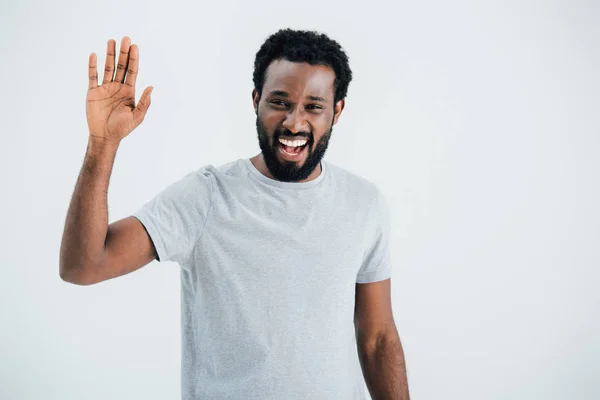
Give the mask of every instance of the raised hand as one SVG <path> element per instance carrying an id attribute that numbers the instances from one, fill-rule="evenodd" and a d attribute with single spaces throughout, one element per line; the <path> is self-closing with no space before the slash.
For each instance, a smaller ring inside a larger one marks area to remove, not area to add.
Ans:
<path id="1" fill-rule="evenodd" d="M 107 45 L 107 54 L 102 85 L 98 85 L 97 59 L 95 53 L 91 53 L 89 59 L 89 86 L 86 99 L 86 114 L 90 137 L 90 140 L 97 140 L 104 143 L 116 145 L 142 122 L 150 105 L 150 95 L 153 88 L 150 86 L 145 89 L 137 105 L 135 103 L 135 82 L 138 74 L 139 58 L 139 49 L 137 45 L 130 45 L 130 38 L 126 36 L 122 38 L 116 73 L 113 78 L 115 67 L 116 42 L 110 38 Z"/>

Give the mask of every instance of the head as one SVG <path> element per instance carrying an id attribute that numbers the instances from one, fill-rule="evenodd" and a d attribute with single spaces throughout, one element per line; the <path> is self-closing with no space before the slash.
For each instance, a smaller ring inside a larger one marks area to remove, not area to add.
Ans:
<path id="1" fill-rule="evenodd" d="M 320 174 L 320 162 L 326 151 L 333 128 L 337 122 L 344 107 L 347 90 L 352 77 L 347 56 L 338 43 L 325 35 L 310 31 L 300 31 L 285 29 L 277 32 L 268 38 L 256 54 L 253 77 L 254 87 L 252 94 L 254 108 L 257 116 L 256 123 L 259 144 L 266 167 L 272 176 L 277 180 L 291 182 L 303 181 Z M 304 138 L 307 142 L 296 156 L 287 155 L 283 150 L 292 148 L 283 146 L 280 142 L 280 138 L 296 141 Z"/>

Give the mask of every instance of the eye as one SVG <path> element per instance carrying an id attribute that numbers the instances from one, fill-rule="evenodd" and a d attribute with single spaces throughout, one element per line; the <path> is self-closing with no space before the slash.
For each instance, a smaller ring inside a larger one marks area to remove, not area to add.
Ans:
<path id="1" fill-rule="evenodd" d="M 270 103 L 277 106 L 284 106 L 284 107 L 288 105 L 284 102 L 280 100 L 271 100 Z"/>
<path id="2" fill-rule="evenodd" d="M 324 108 L 320 106 L 315 104 L 312 104 L 307 106 L 308 109 L 317 110 Z"/>

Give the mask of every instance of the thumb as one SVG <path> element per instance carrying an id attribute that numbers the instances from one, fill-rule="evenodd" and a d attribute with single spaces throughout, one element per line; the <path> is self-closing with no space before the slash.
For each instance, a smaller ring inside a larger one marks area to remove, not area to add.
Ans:
<path id="1" fill-rule="evenodd" d="M 151 94 L 153 90 L 153 86 L 148 86 L 144 91 L 136 107 L 133 112 L 133 119 L 137 127 L 143 121 L 147 111 L 151 103 Z"/>

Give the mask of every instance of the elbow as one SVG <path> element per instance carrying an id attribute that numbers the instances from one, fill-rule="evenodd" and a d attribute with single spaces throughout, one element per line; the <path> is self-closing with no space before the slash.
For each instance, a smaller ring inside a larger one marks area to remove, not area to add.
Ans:
<path id="1" fill-rule="evenodd" d="M 93 274 L 89 273 L 94 269 L 91 269 L 90 261 L 79 260 L 71 254 L 62 251 L 62 248 L 59 257 L 59 276 L 62 281 L 81 286 L 88 286 L 96 283 L 93 278 Z"/>
<path id="2" fill-rule="evenodd" d="M 91 279 L 89 275 L 85 273 L 85 269 L 82 267 L 67 267 L 61 264 L 59 270 L 59 275 L 61 279 L 65 282 L 73 284 L 80 286 L 88 286 L 97 283 Z"/>

